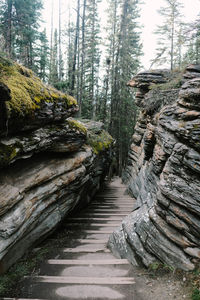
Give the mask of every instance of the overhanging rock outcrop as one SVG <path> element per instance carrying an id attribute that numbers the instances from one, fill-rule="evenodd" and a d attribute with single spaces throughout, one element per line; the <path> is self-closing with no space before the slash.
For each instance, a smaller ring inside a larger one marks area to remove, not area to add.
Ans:
<path id="1" fill-rule="evenodd" d="M 109 246 L 116 255 L 128 259 L 134 264 L 141 263 L 148 267 L 155 262 L 162 262 L 168 265 L 185 270 L 193 270 L 200 259 L 200 77 L 200 70 L 199 66 L 190 65 L 182 78 L 170 78 L 170 73 L 166 71 L 151 71 L 138 74 L 128 84 L 139 89 L 136 100 L 141 109 L 132 140 L 127 167 L 124 178 L 128 185 L 128 190 L 137 201 L 132 213 L 124 219 L 121 226 L 110 237 Z"/>
<path id="2" fill-rule="evenodd" d="M 70 117 L 78 110 L 75 99 L 52 88 L 44 85 L 30 70 L 4 59 L 0 59 L 0 102 L 3 108 L 1 112 L 2 119 L 0 134 L 0 274 L 8 269 L 30 247 L 38 240 L 50 233 L 74 208 L 88 204 L 99 187 L 108 170 L 111 157 L 112 138 L 103 128 L 103 123 L 85 120 L 81 122 Z"/>

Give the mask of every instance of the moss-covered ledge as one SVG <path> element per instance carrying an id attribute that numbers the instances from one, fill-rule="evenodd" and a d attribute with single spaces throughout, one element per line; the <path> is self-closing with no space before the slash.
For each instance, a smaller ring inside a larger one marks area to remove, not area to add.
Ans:
<path id="1" fill-rule="evenodd" d="M 86 143 L 90 146 L 91 146 L 94 153 L 95 154 L 97 155 L 107 150 L 112 147 L 114 140 L 110 134 L 105 130 L 104 129 L 104 125 L 102 122 L 98 122 L 90 120 L 85 119 L 81 119 L 79 122 L 80 125 L 82 123 L 85 127 L 87 131 L 87 139 Z M 78 125 L 79 127 L 81 126 L 79 125 Z"/>
<path id="2" fill-rule="evenodd" d="M 41 125 L 56 121 L 57 122 L 61 121 L 70 116 L 78 110 L 77 102 L 74 98 L 57 90 L 50 86 L 45 85 L 32 71 L 18 64 L 0 56 L 0 103 L 2 99 L 2 92 L 1 86 L 7 87 L 9 94 L 8 101 L 4 101 L 6 108 L 4 115 L 5 122 L 0 131 L 1 134 L 8 134 L 16 131 L 29 129 L 33 127 L 40 127 Z"/>

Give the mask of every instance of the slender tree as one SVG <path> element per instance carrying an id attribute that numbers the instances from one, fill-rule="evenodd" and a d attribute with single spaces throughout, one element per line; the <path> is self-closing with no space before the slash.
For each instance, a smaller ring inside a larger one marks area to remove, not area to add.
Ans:
<path id="1" fill-rule="evenodd" d="M 4 1 L 1 1 L 0 4 L 0 16 L 1 14 L 0 21 L 0 29 L 2 34 L 3 40 L 2 50 L 6 52 L 9 57 L 12 58 L 14 50 L 13 51 L 14 34 L 13 21 L 14 23 L 13 4 L 13 0 L 8 0 Z"/>
<path id="2" fill-rule="evenodd" d="M 183 6 L 181 2 L 178 1 L 180 0 L 165 0 L 166 5 L 165 7 L 161 7 L 158 12 L 162 16 L 163 20 L 163 24 L 158 26 L 157 25 L 157 30 L 155 32 L 159 37 L 158 42 L 158 46 L 157 50 L 156 59 L 153 60 L 153 63 L 163 63 L 167 61 L 169 61 L 171 70 L 173 70 L 175 64 L 176 56 L 179 51 L 177 51 L 178 39 L 180 40 L 180 29 L 182 21 L 181 18 L 181 10 Z M 180 42 L 179 44 L 180 47 Z"/>
<path id="3" fill-rule="evenodd" d="M 141 55 L 141 49 L 139 29 L 139 25 L 137 22 L 139 15 L 139 7 L 140 1 L 134 0 L 124 0 L 121 2 L 116 0 L 114 1 L 110 1 L 110 6 L 109 10 L 112 15 L 109 19 L 110 20 L 108 25 L 109 37 L 110 42 L 108 46 L 108 50 L 110 63 L 110 79 L 109 81 L 110 87 L 105 89 L 106 93 L 110 92 L 111 109 L 109 130 L 111 134 L 116 140 L 116 151 L 119 175 L 121 174 L 128 149 L 128 145 L 133 128 L 136 111 L 134 104 L 132 92 L 125 86 L 127 82 L 138 69 L 140 65 L 139 59 Z"/>
<path id="4" fill-rule="evenodd" d="M 78 45 L 80 29 L 79 27 L 80 21 L 80 0 L 77 0 L 77 4 L 76 23 L 75 35 L 74 44 L 74 49 L 73 57 L 72 70 L 70 76 L 71 77 L 70 84 L 70 94 L 73 95 L 74 95 L 75 88 L 76 72 L 76 68 L 78 52 Z"/>

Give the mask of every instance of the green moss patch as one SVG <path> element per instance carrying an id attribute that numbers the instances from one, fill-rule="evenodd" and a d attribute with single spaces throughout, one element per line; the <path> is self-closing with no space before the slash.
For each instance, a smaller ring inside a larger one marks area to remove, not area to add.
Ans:
<path id="1" fill-rule="evenodd" d="M 70 128 L 77 130 L 81 132 L 86 135 L 87 135 L 87 129 L 84 125 L 84 124 L 77 120 L 70 118 L 67 120 L 67 124 L 68 123 Z"/>
<path id="2" fill-rule="evenodd" d="M 2 167 L 6 166 L 16 157 L 18 149 L 12 146 L 10 146 L 0 143 L 0 167 Z"/>
<path id="3" fill-rule="evenodd" d="M 113 141 L 113 139 L 109 134 L 109 133 L 104 130 L 100 130 L 102 131 L 98 133 L 100 134 L 94 134 L 93 132 L 89 132 L 88 135 L 87 143 L 91 146 L 95 154 L 99 154 L 99 152 L 101 152 L 109 148 Z"/>
<path id="4" fill-rule="evenodd" d="M 5 83 L 11 91 L 11 95 L 12 99 L 7 104 L 8 111 L 14 111 L 22 115 L 30 113 L 36 109 L 39 109 L 43 101 L 44 102 L 52 102 L 65 101 L 68 107 L 78 104 L 74 98 L 59 91 L 50 86 L 45 85 L 32 71 L 16 63 L 13 63 L 0 57 L 0 82 Z"/>

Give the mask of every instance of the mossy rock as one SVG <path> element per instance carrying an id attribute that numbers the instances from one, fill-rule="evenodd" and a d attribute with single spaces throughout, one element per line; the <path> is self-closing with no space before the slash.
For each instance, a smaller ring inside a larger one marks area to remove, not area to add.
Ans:
<path id="1" fill-rule="evenodd" d="M 99 154 L 99 153 L 104 151 L 110 148 L 114 140 L 113 139 L 108 132 L 103 129 L 98 133 L 96 135 L 94 132 L 90 131 L 88 131 L 88 135 L 87 142 L 92 148 L 95 154 Z"/>
<path id="2" fill-rule="evenodd" d="M 60 101 L 64 101 L 67 108 L 69 108 L 74 105 L 76 106 L 77 104 L 76 100 L 72 97 L 57 90 L 50 86 L 45 85 L 32 71 L 18 64 L 4 58 L 0 56 L 0 82 L 6 85 L 10 89 L 11 93 L 11 100 L 7 102 L 7 108 L 9 112 L 14 112 L 18 114 L 24 115 L 29 114 L 36 110 L 41 108 L 43 102 L 52 103 L 56 103 Z"/>
<path id="3" fill-rule="evenodd" d="M 0 167 L 2 167 L 7 166 L 17 155 L 17 151 L 18 153 L 19 149 L 12 146 L 7 145 L 0 143 Z"/>
<path id="4" fill-rule="evenodd" d="M 178 71 L 175 71 L 171 73 L 171 77 L 166 83 L 158 84 L 151 84 L 150 86 L 150 90 L 164 90 L 164 91 L 168 90 L 177 89 L 181 87 L 183 83 L 183 76 L 182 72 Z"/>
<path id="5" fill-rule="evenodd" d="M 103 123 L 85 119 L 79 119 L 81 120 L 70 118 L 68 118 L 67 121 L 70 127 L 77 131 L 77 130 L 87 135 L 87 139 L 86 143 L 92 147 L 94 153 L 97 155 L 101 152 L 105 151 L 105 150 L 109 149 L 114 140 L 113 139 L 108 132 L 103 129 Z"/>
<path id="6" fill-rule="evenodd" d="M 84 125 L 83 123 L 76 119 L 70 118 L 67 119 L 67 123 L 68 123 L 70 128 L 75 130 L 78 131 L 79 131 L 84 134 L 87 135 L 87 129 Z"/>

